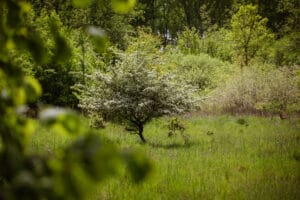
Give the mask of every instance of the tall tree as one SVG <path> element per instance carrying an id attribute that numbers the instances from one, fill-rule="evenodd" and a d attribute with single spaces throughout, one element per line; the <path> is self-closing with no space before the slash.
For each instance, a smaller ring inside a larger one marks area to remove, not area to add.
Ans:
<path id="1" fill-rule="evenodd" d="M 232 31 L 231 29 L 230 37 L 234 44 L 235 53 L 240 63 L 241 67 L 247 66 L 252 58 L 254 58 L 258 50 L 262 48 L 268 41 L 273 38 L 273 34 L 268 30 L 266 26 L 268 19 L 261 17 L 258 13 L 258 7 L 251 5 L 246 5 L 240 7 L 239 11 L 233 16 L 231 21 L 231 25 Z"/>
<path id="2" fill-rule="evenodd" d="M 294 31 L 299 31 L 299 20 L 300 14 L 299 10 L 300 6 L 300 2 L 297 0 L 271 0 L 273 1 L 265 0 L 235 0 L 233 7 L 234 10 L 239 8 L 239 6 L 249 4 L 253 4 L 258 6 L 258 14 L 264 17 L 269 19 L 267 23 L 267 27 L 271 29 L 273 32 L 277 33 L 277 37 L 281 37 L 285 34 L 290 33 Z"/>

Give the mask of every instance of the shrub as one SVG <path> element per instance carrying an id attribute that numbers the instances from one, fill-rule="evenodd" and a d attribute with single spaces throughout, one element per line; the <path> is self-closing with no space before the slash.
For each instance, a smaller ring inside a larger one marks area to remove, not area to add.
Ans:
<path id="1" fill-rule="evenodd" d="M 204 36 L 205 36 L 201 41 L 201 52 L 205 53 L 213 57 L 220 59 L 220 60 L 225 61 L 232 62 L 233 54 L 233 44 L 228 37 L 229 33 L 229 30 L 225 29 L 221 29 L 219 30 L 206 32 Z"/>
<path id="2" fill-rule="evenodd" d="M 185 144 L 188 144 L 189 142 L 189 137 L 185 132 L 186 129 L 182 121 L 176 117 L 172 117 L 174 118 L 171 118 L 169 123 L 168 126 L 168 137 L 171 137 L 175 135 L 177 131 L 179 132 L 181 136 L 184 140 Z"/>
<path id="3" fill-rule="evenodd" d="M 271 52 L 271 58 L 276 65 L 279 66 L 286 66 L 299 65 L 300 63 L 300 56 L 299 47 L 300 39 L 299 32 L 297 32 L 285 36 L 274 43 L 273 48 Z"/>
<path id="4" fill-rule="evenodd" d="M 91 113 L 89 114 L 90 122 L 90 126 L 93 128 L 105 128 L 105 122 L 102 116 L 100 115 L 102 114 L 95 113 Z"/>
<path id="5" fill-rule="evenodd" d="M 274 70 L 268 73 L 266 80 L 266 89 L 264 92 L 263 98 L 256 104 L 256 108 L 266 112 L 269 112 L 275 114 L 279 114 L 280 118 L 282 119 L 286 118 L 288 114 L 296 113 L 300 111 L 299 87 L 297 87 L 297 82 L 299 82 L 299 78 L 296 74 L 295 69 L 285 68 L 282 69 Z"/>
<path id="6" fill-rule="evenodd" d="M 249 126 L 248 122 L 243 118 L 239 118 L 236 122 L 241 125 L 246 126 L 246 127 Z"/>
<path id="7" fill-rule="evenodd" d="M 149 55 L 156 54 L 158 55 L 161 44 L 161 40 L 158 36 L 154 35 L 151 33 L 151 29 L 142 28 L 138 28 L 137 30 L 137 34 L 131 37 L 128 37 L 128 46 L 126 50 L 127 53 L 131 53 L 138 52 Z"/>
<path id="8" fill-rule="evenodd" d="M 178 35 L 178 41 L 177 45 L 181 52 L 185 54 L 196 54 L 200 53 L 201 41 L 200 33 L 198 32 L 196 28 L 194 28 L 194 27 L 190 29 L 186 27 L 184 31 L 179 34 Z"/>
<path id="9" fill-rule="evenodd" d="M 214 88 L 221 84 L 236 70 L 236 66 L 232 65 L 227 62 L 223 62 L 216 58 L 212 58 L 212 57 L 206 54 L 193 55 L 187 54 L 189 55 L 184 55 L 179 52 L 173 51 L 175 50 L 171 50 L 164 55 L 164 61 L 168 69 L 184 79 L 190 84 L 196 88 L 201 92 L 205 91 L 209 91 Z"/>
<path id="10" fill-rule="evenodd" d="M 250 69 L 245 71 L 244 72 L 234 76 L 230 81 L 216 89 L 213 93 L 213 97 L 211 102 L 207 103 L 212 106 L 214 110 L 233 113 L 265 113 L 277 114 L 281 115 L 295 113 L 299 112 L 299 89 L 297 86 L 298 78 L 295 73 L 296 69 L 285 68 L 277 69 L 269 70 L 264 72 L 259 70 Z"/>

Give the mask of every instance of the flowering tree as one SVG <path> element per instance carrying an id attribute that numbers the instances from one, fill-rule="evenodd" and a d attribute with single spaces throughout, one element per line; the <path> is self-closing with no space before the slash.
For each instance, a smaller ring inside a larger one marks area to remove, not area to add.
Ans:
<path id="1" fill-rule="evenodd" d="M 123 57 L 123 59 L 112 69 L 110 74 L 95 73 L 92 77 L 94 84 L 82 90 L 80 107 L 87 110 L 101 113 L 115 119 L 115 118 L 125 120 L 130 126 L 134 127 L 141 140 L 145 143 L 146 141 L 143 135 L 144 125 L 152 119 L 156 117 L 178 113 L 182 113 L 190 110 L 194 107 L 196 100 L 193 95 L 193 89 L 189 85 L 176 81 L 175 77 L 170 74 L 161 74 L 152 68 L 153 59 L 149 59 L 145 56 L 139 56 L 139 54 L 132 53 Z"/>

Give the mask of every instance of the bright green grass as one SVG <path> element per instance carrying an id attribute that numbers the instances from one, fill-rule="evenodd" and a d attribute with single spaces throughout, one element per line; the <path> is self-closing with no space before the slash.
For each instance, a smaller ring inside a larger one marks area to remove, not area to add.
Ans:
<path id="1" fill-rule="evenodd" d="M 241 199 L 278 199 L 282 200 L 289 199 L 300 199 L 300 125 L 299 120 L 291 120 L 283 121 L 279 119 L 275 119 L 252 117 L 244 117 L 250 126 L 241 125 L 237 123 L 238 117 L 222 116 L 220 117 L 195 117 L 183 120 L 190 138 L 190 145 L 184 145 L 184 140 L 178 135 L 172 138 L 167 137 L 166 119 L 153 120 L 145 129 L 145 136 L 149 143 L 145 146 L 141 144 L 137 135 L 127 134 L 122 126 L 108 124 L 106 128 L 99 133 L 113 140 L 122 148 L 136 148 L 148 155 L 153 160 L 154 170 L 145 182 L 138 184 L 132 183 L 126 174 L 118 178 L 110 179 L 99 185 L 99 189 L 92 195 L 91 199 L 114 199 L 127 200 L 135 199 L 139 200 L 148 199 Z M 62 145 L 66 140 L 51 135 L 45 136 L 41 133 L 33 139 L 33 150 L 39 150 L 44 149 L 39 144 L 43 144 L 46 150 L 50 151 Z M 208 131 L 213 132 L 212 136 L 207 134 Z"/>

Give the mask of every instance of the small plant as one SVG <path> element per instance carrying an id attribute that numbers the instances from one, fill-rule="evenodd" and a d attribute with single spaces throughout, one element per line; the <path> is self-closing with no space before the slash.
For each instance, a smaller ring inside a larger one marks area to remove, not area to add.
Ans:
<path id="1" fill-rule="evenodd" d="M 89 115 L 90 119 L 90 126 L 93 128 L 105 128 L 104 120 L 102 116 L 96 113 L 92 113 Z"/>
<path id="2" fill-rule="evenodd" d="M 208 131 L 205 133 L 209 136 L 211 136 L 215 133 L 212 131 Z"/>
<path id="3" fill-rule="evenodd" d="M 186 129 L 184 125 L 181 120 L 180 120 L 176 117 L 175 117 L 171 119 L 168 125 L 168 137 L 171 137 L 175 135 L 177 131 L 178 131 L 184 140 L 185 144 L 189 143 L 189 138 L 187 134 L 185 132 Z"/>
<path id="4" fill-rule="evenodd" d="M 241 125 L 243 125 L 247 127 L 248 126 L 249 126 L 248 122 L 243 118 L 239 118 L 236 122 Z"/>

